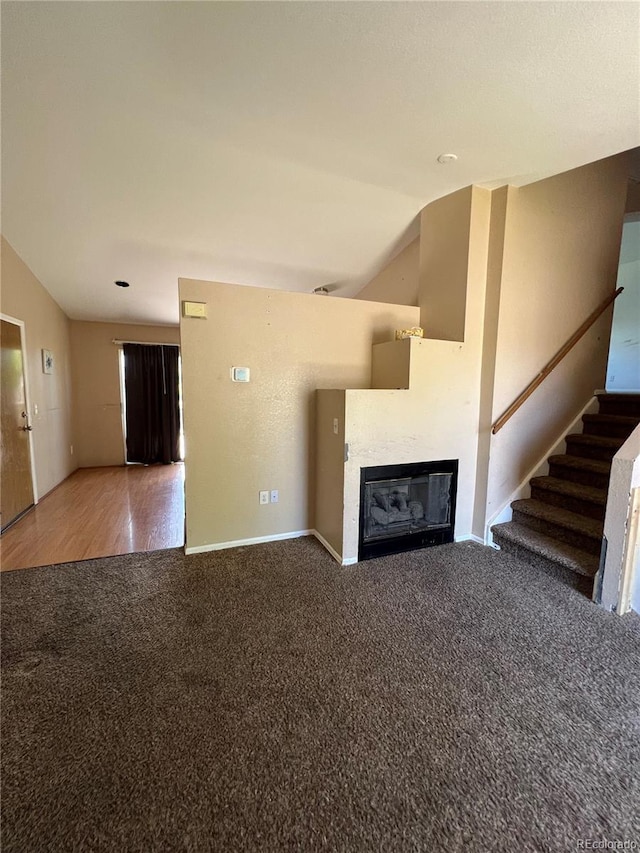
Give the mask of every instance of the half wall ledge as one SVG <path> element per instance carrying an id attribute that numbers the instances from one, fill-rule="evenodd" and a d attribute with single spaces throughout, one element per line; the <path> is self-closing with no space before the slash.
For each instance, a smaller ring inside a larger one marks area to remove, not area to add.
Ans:
<path id="1" fill-rule="evenodd" d="M 318 538 L 342 566 L 357 562 L 359 555 L 361 470 L 365 468 L 458 460 L 458 493 L 452 538 L 470 538 L 473 507 L 473 482 L 477 434 L 468 400 L 459 383 L 464 381 L 464 346 L 454 342 L 409 338 L 374 345 L 372 360 L 372 389 L 334 389 L 317 391 L 316 452 L 316 529 Z"/>

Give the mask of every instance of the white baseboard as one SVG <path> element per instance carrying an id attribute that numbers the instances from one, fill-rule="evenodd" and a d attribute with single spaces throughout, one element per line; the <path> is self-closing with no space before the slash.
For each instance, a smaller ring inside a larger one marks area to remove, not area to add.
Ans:
<path id="1" fill-rule="evenodd" d="M 343 559 L 333 547 L 329 543 L 317 530 L 311 531 L 316 538 L 338 563 L 342 566 L 347 566 L 356 564 L 358 562 L 358 558 L 351 558 Z"/>
<path id="2" fill-rule="evenodd" d="M 496 548 L 490 528 L 494 525 L 511 521 L 512 517 L 511 503 L 516 500 L 530 497 L 530 481 L 533 477 L 544 476 L 549 473 L 548 458 L 553 455 L 560 455 L 566 452 L 566 435 L 576 431 L 582 431 L 582 415 L 598 412 L 598 402 L 596 394 L 604 392 L 595 392 L 593 396 L 574 419 L 564 428 L 554 443 L 534 465 L 509 497 L 501 509 L 486 523 L 484 544 Z"/>
<path id="3" fill-rule="evenodd" d="M 453 540 L 457 543 L 459 542 L 472 541 L 484 545 L 486 544 L 481 537 L 474 534 L 465 534 L 467 535 L 455 536 Z"/>
<path id="4" fill-rule="evenodd" d="M 285 540 L 313 535 L 341 566 L 349 566 L 358 563 L 357 557 L 343 559 L 322 535 L 315 528 L 260 537 L 209 544 L 197 546 L 185 547 L 185 554 L 188 555 L 208 552 Z M 456 542 L 473 541 L 481 544 L 485 544 L 481 538 L 473 534 L 468 534 L 454 537 Z"/>
<path id="5" fill-rule="evenodd" d="M 315 537 L 331 555 L 341 566 L 342 564 L 342 558 L 339 554 L 321 534 L 316 530 L 312 530 L 313 534 Z"/>
<path id="6" fill-rule="evenodd" d="M 303 537 L 316 534 L 314 530 L 308 529 L 309 530 L 293 531 L 285 533 L 239 540 L 189 547 L 185 547 L 185 554 L 189 555 L 194 554 L 252 545 Z"/>

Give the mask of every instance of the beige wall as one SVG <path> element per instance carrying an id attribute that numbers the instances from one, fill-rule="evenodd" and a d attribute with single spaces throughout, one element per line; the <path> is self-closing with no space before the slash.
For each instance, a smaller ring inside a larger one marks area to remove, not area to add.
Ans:
<path id="1" fill-rule="evenodd" d="M 510 188 L 506 212 L 498 326 L 497 331 L 492 420 L 497 418 L 547 363 L 583 321 L 615 287 L 627 185 L 627 156 L 619 155 L 518 189 Z M 607 311 L 538 390 L 491 442 L 487 512 L 488 519 L 503 506 L 516 487 L 583 408 L 596 389 L 603 388 L 612 310 Z"/>
<path id="2" fill-rule="evenodd" d="M 486 279 L 486 292 L 484 310 L 484 318 L 478 437 L 478 452 L 476 473 L 473 533 L 480 538 L 485 539 L 485 522 L 488 487 L 489 464 L 491 447 L 491 434 L 493 407 L 494 379 L 496 361 L 498 325 L 503 266 L 506 211 L 513 188 L 505 186 L 492 191 L 491 196 L 490 221 Z"/>
<path id="3" fill-rule="evenodd" d="M 345 463 L 344 457 L 345 439 L 345 390 L 322 390 L 317 392 L 316 401 L 317 408 L 316 425 L 316 490 L 314 528 L 334 552 L 334 556 L 342 558 L 342 549 L 344 508 L 344 485 Z"/>
<path id="4" fill-rule="evenodd" d="M 368 284 L 364 286 L 354 298 L 372 301 L 385 302 L 414 306 L 418 306 L 420 237 L 411 242 L 378 273 Z"/>
<path id="5" fill-rule="evenodd" d="M 27 351 L 27 366 L 30 395 L 37 496 L 41 498 L 71 473 L 78 464 L 71 452 L 72 438 L 72 403 L 69 319 L 6 240 L 2 238 L 1 270 L 2 274 L 1 312 L 24 322 Z M 55 360 L 54 373 L 43 374 L 41 348 L 51 349 Z"/>
<path id="6" fill-rule="evenodd" d="M 467 206 L 462 219 L 467 222 L 465 291 L 467 298 L 463 306 L 465 339 L 462 343 L 447 340 L 413 339 L 379 344 L 374 348 L 372 390 L 346 390 L 340 399 L 336 392 L 319 392 L 324 414 L 318 429 L 329 430 L 334 417 L 340 419 L 340 405 L 344 410 L 344 440 L 349 446 L 348 459 L 344 465 L 344 515 L 341 547 L 332 546 L 344 564 L 357 560 L 358 546 L 360 471 L 362 467 L 453 459 L 459 460 L 458 498 L 456 507 L 455 534 L 458 539 L 472 536 L 477 459 L 486 274 L 488 257 L 491 196 L 489 191 L 473 187 L 464 196 Z M 449 204 L 444 204 L 442 223 L 433 210 L 430 217 L 436 229 L 449 219 Z M 318 526 L 319 532 L 328 539 L 323 528 Z M 319 457 L 318 469 L 324 462 Z"/>
<path id="7" fill-rule="evenodd" d="M 280 535 L 315 527 L 315 478 L 316 388 L 367 388 L 371 380 L 371 347 L 374 342 L 391 339 L 395 329 L 417 324 L 417 308 L 182 279 L 180 283 L 180 299 L 209 303 L 207 320 L 183 318 L 181 322 L 186 459 L 187 548 L 202 548 L 227 542 Z M 245 366 L 252 370 L 249 384 L 230 382 L 230 367 Z M 279 489 L 279 503 L 259 506 L 258 491 Z"/>
<path id="8" fill-rule="evenodd" d="M 444 388 L 458 383 L 460 370 L 470 371 L 461 393 L 479 383 L 476 467 L 472 533 L 484 538 L 486 522 L 506 506 L 513 493 L 569 426 L 597 388 L 603 388 L 612 310 L 607 312 L 534 396 L 496 437 L 490 433 L 492 423 L 552 357 L 587 316 L 615 287 L 623 215 L 627 194 L 628 157 L 624 153 L 522 188 L 504 187 L 491 192 L 488 249 L 484 263 L 470 263 L 471 253 L 484 243 L 471 236 L 484 231 L 476 214 L 479 188 L 466 188 L 429 204 L 421 213 L 420 276 L 421 323 L 427 338 L 465 342 L 460 353 L 472 354 L 463 368 L 455 348 L 438 362 Z"/>
<path id="9" fill-rule="evenodd" d="M 74 436 L 77 464 L 82 467 L 121 465 L 125 462 L 122 430 L 119 367 L 119 348 L 111 342 L 115 339 L 144 342 L 179 343 L 179 327 L 174 327 L 71 321 L 72 370 L 75 405 L 75 425 Z"/>
<path id="10" fill-rule="evenodd" d="M 411 385 L 411 376 L 412 362 L 409 354 L 412 338 L 406 338 L 400 342 L 395 340 L 378 344 L 373 348 L 372 359 L 372 389 L 409 389 Z"/>
<path id="11" fill-rule="evenodd" d="M 459 460 L 458 494 L 455 524 L 456 539 L 468 538 L 472 531 L 477 443 L 479 363 L 474 365 L 472 348 L 465 349 L 450 342 L 413 339 L 410 343 L 412 351 L 411 390 L 346 391 L 346 428 L 345 439 L 349 445 L 349 458 L 345 466 L 345 476 L 343 548 L 338 552 L 345 562 L 355 561 L 358 551 L 358 534 L 360 471 L 361 467 L 453 459 Z"/>
<path id="12" fill-rule="evenodd" d="M 632 213 L 640 212 L 640 182 L 637 180 L 633 180 L 629 179 L 627 187 L 627 192 L 625 208 L 625 213 L 629 214 Z"/>
<path id="13" fill-rule="evenodd" d="M 473 192 L 478 192 L 477 188 L 467 187 L 428 204 L 421 212 L 420 238 L 419 287 L 419 303 L 421 310 L 421 323 L 427 338 L 456 341 L 464 341 L 468 277 L 470 226 Z"/>
<path id="14" fill-rule="evenodd" d="M 604 380 L 610 315 L 602 319 L 522 412 L 498 436 L 490 436 L 490 425 L 614 286 L 626 189 L 626 158 L 621 155 L 520 189 L 508 187 L 493 193 L 473 186 L 431 204 L 424 213 L 420 271 L 422 322 L 431 338 L 419 343 L 418 391 L 371 389 L 371 344 L 391 340 L 394 328 L 416 325 L 418 309 L 182 280 L 181 298 L 210 303 L 209 320 L 182 320 L 187 446 L 187 542 L 192 549 L 316 528 L 345 561 L 357 554 L 357 492 L 361 465 L 455 457 L 461 461 L 455 535 L 484 535 L 485 520 L 503 506 L 519 483 Z M 337 518 L 340 458 L 345 439 L 351 447 L 344 469 L 343 541 L 338 549 Z M 231 384 L 228 369 L 233 365 L 249 366 L 253 372 L 250 385 Z M 259 489 L 280 490 L 280 504 L 259 507 Z M 326 471 L 320 458 L 315 496 L 314 449 L 316 440 L 327 455 Z M 351 389 L 320 395 L 317 427 L 315 389 Z M 344 425 L 344 437 L 332 433 L 334 416 Z M 406 382 L 406 370 L 392 371 L 398 386 Z M 373 386 L 388 382 L 383 370 Z"/>

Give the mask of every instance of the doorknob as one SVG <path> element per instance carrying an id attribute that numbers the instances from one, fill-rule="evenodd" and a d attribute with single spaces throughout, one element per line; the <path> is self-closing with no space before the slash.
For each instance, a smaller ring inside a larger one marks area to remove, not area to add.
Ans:
<path id="1" fill-rule="evenodd" d="M 34 428 L 30 425 L 26 425 L 20 428 L 23 431 L 32 431 L 33 429 Z"/>

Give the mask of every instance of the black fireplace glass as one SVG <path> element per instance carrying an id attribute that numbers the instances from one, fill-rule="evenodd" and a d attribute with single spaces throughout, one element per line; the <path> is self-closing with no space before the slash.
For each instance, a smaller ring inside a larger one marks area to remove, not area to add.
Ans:
<path id="1" fill-rule="evenodd" d="M 413 463 L 408 465 L 380 466 L 361 469 L 360 539 L 359 544 L 359 559 L 363 559 L 453 541 L 457 476 L 457 460 L 443 460 L 435 462 Z"/>

